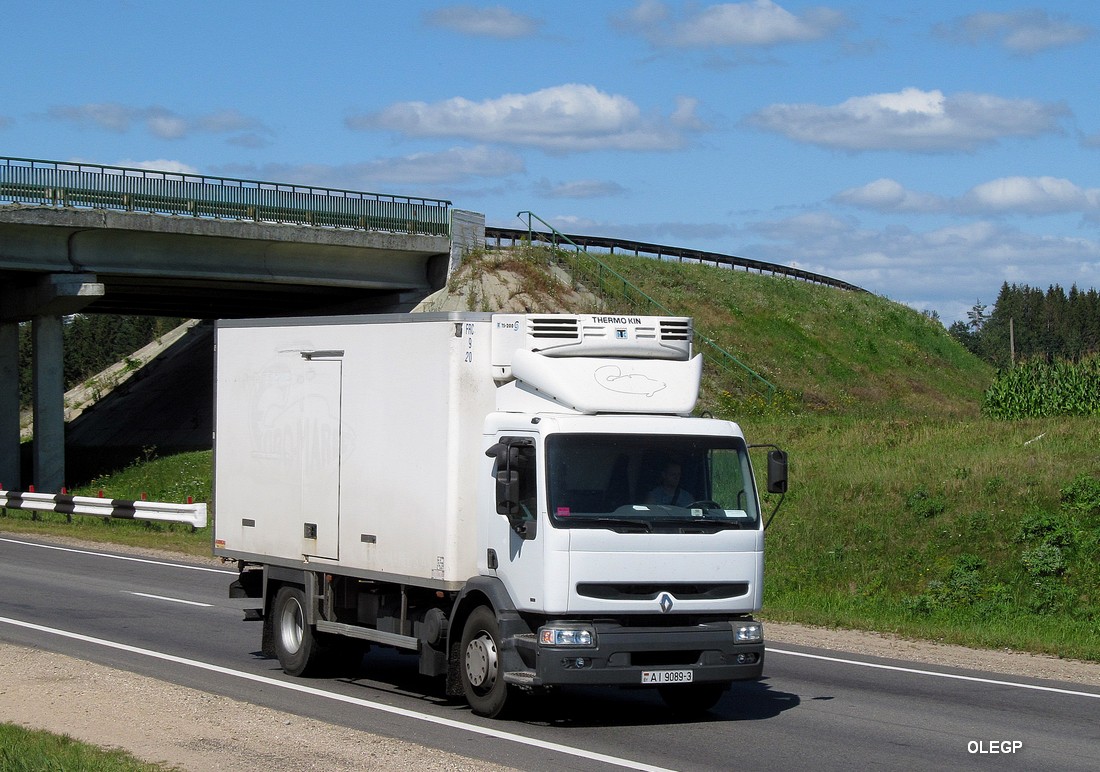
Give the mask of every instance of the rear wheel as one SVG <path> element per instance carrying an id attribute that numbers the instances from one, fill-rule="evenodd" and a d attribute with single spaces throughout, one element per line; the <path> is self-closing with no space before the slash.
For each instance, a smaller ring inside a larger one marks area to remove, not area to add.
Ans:
<path id="1" fill-rule="evenodd" d="M 501 667 L 499 627 L 493 610 L 481 605 L 472 612 L 465 625 L 462 638 L 460 654 L 460 675 L 465 696 L 475 714 L 492 718 L 501 716 L 505 710 L 511 689 L 504 681 Z"/>
<path id="2" fill-rule="evenodd" d="M 669 708 L 679 715 L 689 716 L 705 713 L 715 706 L 729 688 L 729 683 L 700 683 L 696 684 L 670 685 L 658 687 L 658 691 L 662 699 Z"/>
<path id="3" fill-rule="evenodd" d="M 310 625 L 306 624 L 305 595 L 301 589 L 291 586 L 283 586 L 278 590 L 272 609 L 275 652 L 281 666 L 288 675 L 297 676 L 306 676 L 317 672 L 323 648 L 317 639 Z"/>

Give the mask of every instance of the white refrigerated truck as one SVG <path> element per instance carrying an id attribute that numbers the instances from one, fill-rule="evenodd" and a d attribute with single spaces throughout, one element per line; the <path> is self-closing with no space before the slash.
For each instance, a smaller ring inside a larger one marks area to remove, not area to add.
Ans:
<path id="1" fill-rule="evenodd" d="M 703 357 L 693 354 L 690 318 L 602 315 L 439 313 L 218 322 L 216 334 L 215 554 L 238 561 L 240 573 L 230 595 L 257 600 L 245 616 L 263 620 L 263 650 L 294 676 L 358 662 L 369 643 L 415 652 L 421 673 L 445 677 L 448 695 L 465 697 L 478 715 L 499 716 L 514 694 L 579 683 L 656 688 L 671 707 L 694 711 L 710 709 L 732 682 L 760 677 L 764 654 L 762 625 L 751 616 L 761 605 L 765 533 L 747 445 L 736 423 L 692 416 L 699 389 Z M 786 456 L 777 450 L 768 455 L 768 490 L 786 490 Z"/>

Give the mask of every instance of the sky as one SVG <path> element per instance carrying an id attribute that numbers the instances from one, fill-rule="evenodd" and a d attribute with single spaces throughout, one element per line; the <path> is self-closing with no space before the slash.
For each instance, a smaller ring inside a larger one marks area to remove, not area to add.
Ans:
<path id="1" fill-rule="evenodd" d="M 457 3 L 439 2 L 85 0 L 65 2 L 0 0 L 6 71 L 0 86 L 0 156 L 82 162 L 446 199 L 456 208 L 482 212 L 491 226 L 526 227 L 516 213 L 529 210 L 564 233 L 609 236 L 712 251 L 791 266 L 840 279 L 953 323 L 979 303 L 992 309 L 1003 283 L 1100 289 L 1100 2 L 924 1 L 920 2 L 753 0 L 725 3 L 655 0 Z"/>

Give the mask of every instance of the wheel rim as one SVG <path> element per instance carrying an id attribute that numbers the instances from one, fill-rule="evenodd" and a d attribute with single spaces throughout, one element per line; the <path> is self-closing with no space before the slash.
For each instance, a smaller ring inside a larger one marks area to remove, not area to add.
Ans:
<path id="1" fill-rule="evenodd" d="M 487 633 L 483 631 L 468 644 L 465 656 L 465 668 L 468 680 L 471 685 L 482 692 L 490 691 L 497 679 L 498 667 L 497 646 L 492 637 Z"/>
<path id="2" fill-rule="evenodd" d="M 304 632 L 304 616 L 302 608 L 296 599 L 291 598 L 283 607 L 279 625 L 280 637 L 284 650 L 292 654 L 297 652 L 302 644 Z"/>

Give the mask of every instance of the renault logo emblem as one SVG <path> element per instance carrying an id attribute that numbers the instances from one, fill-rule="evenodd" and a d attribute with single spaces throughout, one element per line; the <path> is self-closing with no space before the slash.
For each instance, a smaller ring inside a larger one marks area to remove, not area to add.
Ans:
<path id="1" fill-rule="evenodd" d="M 670 612 L 673 606 L 673 597 L 667 592 L 662 592 L 658 597 L 658 602 L 662 613 L 666 613 Z"/>

